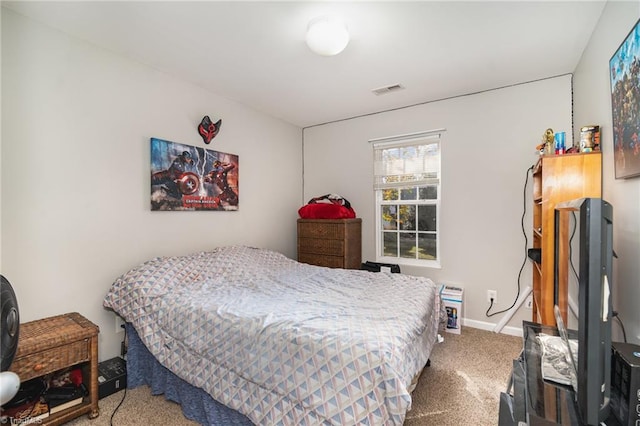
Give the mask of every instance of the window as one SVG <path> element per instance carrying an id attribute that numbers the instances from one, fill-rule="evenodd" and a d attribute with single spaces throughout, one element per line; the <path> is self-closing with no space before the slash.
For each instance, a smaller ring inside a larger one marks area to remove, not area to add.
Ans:
<path id="1" fill-rule="evenodd" d="M 374 187 L 376 203 L 376 235 L 377 261 L 383 262 L 435 267 L 440 267 L 439 246 L 439 209 L 441 193 L 440 186 L 440 142 L 442 130 L 372 140 L 374 153 Z"/>

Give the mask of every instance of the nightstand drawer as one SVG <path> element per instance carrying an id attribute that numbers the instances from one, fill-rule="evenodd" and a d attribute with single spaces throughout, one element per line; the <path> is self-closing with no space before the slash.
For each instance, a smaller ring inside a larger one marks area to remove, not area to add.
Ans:
<path id="1" fill-rule="evenodd" d="M 344 241 L 342 240 L 319 239 L 305 238 L 299 238 L 298 243 L 298 249 L 299 253 L 320 254 L 336 256 L 344 256 Z"/>
<path id="2" fill-rule="evenodd" d="M 298 227 L 298 237 L 305 238 L 315 238 L 328 239 L 343 240 L 345 237 L 345 226 L 341 223 L 332 223 L 328 221 L 322 222 L 311 222 L 303 223 L 299 222 Z"/>
<path id="3" fill-rule="evenodd" d="M 322 255 L 312 254 L 298 253 L 298 261 L 304 263 L 320 266 L 335 268 L 344 268 L 344 258 L 342 257 Z"/>
<path id="4" fill-rule="evenodd" d="M 11 371 L 15 372 L 20 378 L 23 381 L 50 373 L 90 360 L 89 340 L 85 340 L 70 343 L 62 347 L 51 348 L 38 353 L 31 354 L 14 360 L 11 366 Z"/>

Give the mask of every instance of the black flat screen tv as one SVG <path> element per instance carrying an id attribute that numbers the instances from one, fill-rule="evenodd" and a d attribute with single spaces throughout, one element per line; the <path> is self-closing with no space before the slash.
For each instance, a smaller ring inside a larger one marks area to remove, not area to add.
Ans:
<path id="1" fill-rule="evenodd" d="M 579 412 L 582 422 L 587 425 L 598 425 L 609 417 L 610 409 L 609 405 L 611 378 L 611 332 L 612 310 L 611 292 L 613 248 L 613 210 L 611 205 L 600 198 L 583 198 L 557 204 L 555 208 L 555 304 L 567 306 L 567 300 L 573 297 L 568 292 L 567 280 L 570 273 L 568 266 L 572 254 L 578 258 L 577 287 L 573 296 L 577 298 L 577 312 L 573 312 L 577 319 L 578 342 L 577 379 L 576 398 Z M 577 235 L 572 231 L 571 226 L 576 226 Z"/>

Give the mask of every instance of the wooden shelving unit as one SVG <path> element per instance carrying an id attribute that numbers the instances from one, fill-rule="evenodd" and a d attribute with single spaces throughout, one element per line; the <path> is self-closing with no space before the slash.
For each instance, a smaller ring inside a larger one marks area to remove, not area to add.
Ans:
<path id="1" fill-rule="evenodd" d="M 533 170 L 533 248 L 541 250 L 541 262 L 534 262 L 532 282 L 534 301 L 532 312 L 532 320 L 542 324 L 555 326 L 555 319 L 553 311 L 554 303 L 554 258 L 555 254 L 554 225 L 554 210 L 557 203 L 585 197 L 594 197 L 598 198 L 602 196 L 602 158 L 600 152 L 587 153 L 541 156 Z M 562 311 L 566 312 L 567 306 L 560 306 Z M 566 296 L 560 299 L 566 304 Z"/>

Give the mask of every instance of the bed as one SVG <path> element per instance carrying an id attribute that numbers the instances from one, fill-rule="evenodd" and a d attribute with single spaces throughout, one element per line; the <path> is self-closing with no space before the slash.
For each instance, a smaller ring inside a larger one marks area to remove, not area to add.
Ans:
<path id="1" fill-rule="evenodd" d="M 411 405 L 411 391 L 434 346 L 443 314 L 437 287 L 430 279 L 400 274 L 325 268 L 296 262 L 274 251 L 243 246 L 230 246 L 184 256 L 154 258 L 132 269 L 116 280 L 105 297 L 104 304 L 126 320 L 131 330 L 157 362 L 172 375 L 258 425 L 344 425 L 348 424 L 401 425 Z M 136 366 L 128 362 L 128 376 L 137 376 Z"/>

